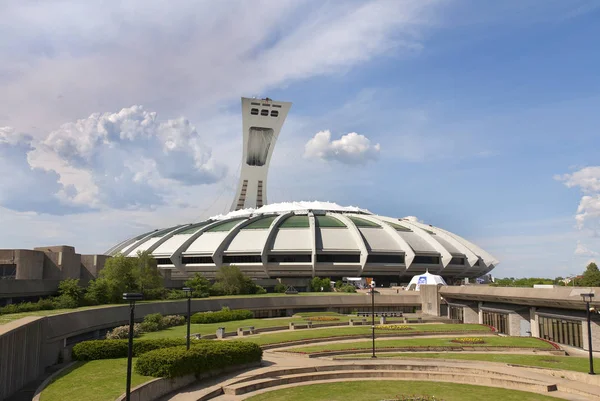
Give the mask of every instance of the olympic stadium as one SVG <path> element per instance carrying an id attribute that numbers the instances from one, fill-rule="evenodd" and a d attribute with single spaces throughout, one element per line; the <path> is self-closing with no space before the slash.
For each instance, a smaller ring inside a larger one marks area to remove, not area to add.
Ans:
<path id="1" fill-rule="evenodd" d="M 162 271 L 169 271 L 173 279 L 183 278 L 199 271 L 208 278 L 214 278 L 217 271 L 222 265 L 236 265 L 246 274 L 255 279 L 285 279 L 319 277 L 375 277 L 382 283 L 397 283 L 407 281 L 412 276 L 428 271 L 448 279 L 473 278 L 487 274 L 500 262 L 476 245 L 448 231 L 420 222 L 416 219 L 380 216 L 362 208 L 338 205 L 330 202 L 311 202 L 267 203 L 267 176 L 270 160 L 280 131 L 291 107 L 291 103 L 262 99 L 242 98 L 243 128 L 243 149 L 240 179 L 230 213 L 213 217 L 204 221 L 170 227 L 145 233 L 120 243 L 107 251 L 107 255 L 123 254 L 131 257 L 139 251 L 150 251 Z"/>

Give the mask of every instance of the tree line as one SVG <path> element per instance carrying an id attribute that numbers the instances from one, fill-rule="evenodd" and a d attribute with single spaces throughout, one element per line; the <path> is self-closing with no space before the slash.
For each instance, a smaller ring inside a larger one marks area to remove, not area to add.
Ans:
<path id="1" fill-rule="evenodd" d="M 495 280 L 492 286 L 509 287 L 532 287 L 537 284 L 546 284 L 562 286 L 571 285 L 582 287 L 600 287 L 600 271 L 596 263 L 590 262 L 586 267 L 585 271 L 580 276 L 567 278 L 570 280 L 560 276 L 553 279 L 547 278 L 513 278 L 515 277 L 495 279 Z"/>

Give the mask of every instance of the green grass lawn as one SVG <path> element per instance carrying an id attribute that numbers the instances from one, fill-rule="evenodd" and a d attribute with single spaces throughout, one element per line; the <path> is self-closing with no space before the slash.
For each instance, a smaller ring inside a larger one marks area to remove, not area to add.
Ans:
<path id="1" fill-rule="evenodd" d="M 113 401 L 125 391 L 126 384 L 127 358 L 119 358 L 76 363 L 74 367 L 64 372 L 47 387 L 41 394 L 41 401 L 54 401 L 75 400 L 98 401 Z M 155 378 L 138 375 L 134 371 L 132 374 L 132 388 Z M 135 367 L 135 357 L 133 365 Z"/>
<path id="2" fill-rule="evenodd" d="M 345 327 L 343 326 L 320 329 L 305 329 L 274 333 L 267 333 L 255 336 L 240 338 L 241 341 L 251 341 L 261 345 L 273 344 L 299 340 L 333 337 L 338 337 L 365 334 L 371 334 L 371 326 L 365 326 Z M 398 331 L 399 335 L 403 335 L 407 333 L 428 333 L 435 334 L 438 332 L 468 332 L 481 333 L 490 332 L 490 328 L 486 326 L 471 324 L 416 324 L 414 325 L 407 325 L 413 330 L 403 331 Z M 378 333 L 393 333 L 393 331 L 386 330 L 382 330 Z M 235 326 L 240 328 L 240 325 Z"/>
<path id="3" fill-rule="evenodd" d="M 202 334 L 214 334 L 219 327 L 224 327 L 227 332 L 235 332 L 240 327 L 245 327 L 252 326 L 256 328 L 265 328 L 281 326 L 287 326 L 291 322 L 297 323 L 306 322 L 304 318 L 296 315 L 295 317 L 287 318 L 273 318 L 249 319 L 236 321 L 207 324 L 191 324 L 191 334 L 199 333 Z M 180 337 L 185 337 L 187 332 L 186 325 L 169 328 L 165 330 L 143 334 L 141 338 L 157 338 Z M 334 315 L 340 319 L 336 321 L 312 322 L 317 325 L 320 324 L 333 323 L 348 322 L 351 316 L 336 314 L 329 314 L 326 316 L 332 316 Z M 313 316 L 324 316 L 326 312 L 322 314 L 316 314 Z"/>
<path id="4" fill-rule="evenodd" d="M 447 338 L 411 338 L 395 340 L 376 340 L 376 349 L 402 347 L 423 347 L 430 346 L 437 347 L 460 346 L 462 345 L 450 341 L 457 337 L 449 337 Z M 554 348 L 548 343 L 535 338 L 507 337 L 485 337 L 485 343 L 472 345 L 474 347 L 524 347 L 550 350 Z M 362 341 L 357 342 L 322 344 L 310 346 L 293 348 L 286 352 L 311 353 L 326 351 L 351 350 L 354 349 L 369 349 L 373 346 L 371 341 Z"/>
<path id="5" fill-rule="evenodd" d="M 400 395 L 430 395 L 445 401 L 543 401 L 560 400 L 556 398 L 527 392 L 490 387 L 460 384 L 414 381 L 398 381 L 383 380 L 379 381 L 355 381 L 315 384 L 277 390 L 257 395 L 246 399 L 250 401 L 346 401 L 350 399 L 354 401 L 377 401 L 385 399 L 392 399 Z"/>
<path id="6" fill-rule="evenodd" d="M 505 363 L 568 370 L 587 373 L 589 370 L 589 360 L 585 357 L 559 356 L 537 355 L 505 354 L 488 354 L 468 353 L 464 352 L 460 353 L 380 353 L 377 358 L 399 359 L 404 358 L 443 359 L 472 360 Z M 335 359 L 367 358 L 371 358 L 371 354 L 359 354 L 350 356 L 341 356 Z M 595 358 L 595 363 L 600 365 L 600 358 Z"/>

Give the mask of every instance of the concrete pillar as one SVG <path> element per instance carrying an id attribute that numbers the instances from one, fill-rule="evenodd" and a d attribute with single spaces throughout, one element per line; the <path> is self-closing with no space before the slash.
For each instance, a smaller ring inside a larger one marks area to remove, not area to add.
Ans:
<path id="1" fill-rule="evenodd" d="M 471 324 L 475 324 L 479 323 L 479 319 L 478 308 L 475 306 L 464 306 L 463 309 L 463 316 L 464 322 L 462 323 Z"/>
<path id="2" fill-rule="evenodd" d="M 481 308 L 482 308 L 483 304 L 483 302 L 479 302 L 478 305 L 478 322 L 479 324 L 483 324 L 483 312 Z"/>
<path id="3" fill-rule="evenodd" d="M 437 285 L 421 285 L 419 291 L 421 298 L 422 310 L 422 314 L 427 315 L 436 316 L 440 316 L 440 299 L 439 290 Z"/>
<path id="4" fill-rule="evenodd" d="M 219 327 L 216 331 L 216 335 L 218 339 L 220 339 L 224 338 L 225 332 L 225 328 L 223 327 Z"/>
<path id="5" fill-rule="evenodd" d="M 380 324 L 382 325 L 386 324 L 386 318 L 385 316 L 381 316 L 380 319 Z"/>
<path id="6" fill-rule="evenodd" d="M 533 337 L 538 337 L 538 339 L 540 335 L 539 331 L 539 327 L 537 315 L 537 308 L 535 307 L 531 307 L 530 310 L 530 324 L 531 328 L 530 329 L 532 338 Z"/>

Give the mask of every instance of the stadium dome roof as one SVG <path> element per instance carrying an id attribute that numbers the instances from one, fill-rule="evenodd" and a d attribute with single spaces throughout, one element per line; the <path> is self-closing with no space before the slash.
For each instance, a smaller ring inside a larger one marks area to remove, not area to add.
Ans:
<path id="1" fill-rule="evenodd" d="M 139 251 L 149 251 L 157 259 L 159 268 L 172 271 L 172 278 L 185 277 L 199 271 L 211 279 L 221 265 L 235 265 L 252 278 L 320 277 L 383 277 L 408 278 L 428 271 L 446 278 L 479 277 L 491 271 L 499 261 L 473 243 L 443 229 L 422 223 L 413 217 L 399 218 L 380 216 L 358 207 L 342 206 L 329 202 L 291 202 L 270 204 L 262 207 L 241 209 L 196 223 L 179 225 L 146 233 L 122 242 L 106 252 L 110 255 L 121 254 L 132 257 Z"/>

